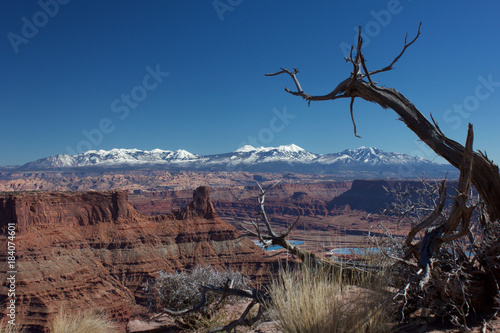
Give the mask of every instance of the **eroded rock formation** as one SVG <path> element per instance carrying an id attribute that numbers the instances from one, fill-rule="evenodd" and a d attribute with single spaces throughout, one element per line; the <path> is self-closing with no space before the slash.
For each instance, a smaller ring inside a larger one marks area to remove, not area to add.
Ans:
<path id="1" fill-rule="evenodd" d="M 212 219 L 220 217 L 216 212 L 210 198 L 210 188 L 207 186 L 201 186 L 196 189 L 193 193 L 193 198 L 191 202 L 187 206 L 180 209 L 176 210 L 172 213 L 175 219 L 181 220 L 185 220 L 191 218 L 199 218 Z"/>
<path id="2" fill-rule="evenodd" d="M 402 193 L 406 191 L 407 198 L 413 201 L 419 200 L 419 192 L 425 188 L 423 181 L 369 180 L 354 180 L 350 189 L 329 201 L 327 206 L 329 211 L 341 209 L 348 206 L 353 210 L 359 210 L 371 213 L 379 213 L 387 209 L 391 209 L 391 205 L 395 200 L 393 190 Z M 452 198 L 455 194 L 454 186 L 458 185 L 456 181 L 449 181 L 449 185 L 448 195 Z M 430 185 L 436 181 L 427 180 Z M 425 193 L 421 199 L 426 199 Z"/>
<path id="3" fill-rule="evenodd" d="M 106 192 L 84 192 L 77 194 L 73 193 L 51 192 L 27 192 L 16 194 L 6 194 L 0 195 L 0 229 L 4 235 L 7 223 L 16 223 L 18 232 L 25 233 L 29 230 L 30 226 L 37 226 L 53 224 L 68 226 L 82 226 L 104 222 L 119 222 L 128 220 L 138 215 L 128 204 L 128 196 L 126 192 L 122 191 L 110 191 Z"/>
<path id="4" fill-rule="evenodd" d="M 191 204 L 168 215 L 149 217 L 141 215 L 128 204 L 126 193 L 118 191 L 102 192 L 64 193 L 49 192 L 39 193 L 0 194 L 0 225 L 4 235 L 7 223 L 17 223 L 16 240 L 16 296 L 18 321 L 27 324 L 31 332 L 42 331 L 52 316 L 62 308 L 66 311 L 91 308 L 104 310 L 123 323 L 129 318 L 142 313 L 147 300 L 143 291 L 142 283 L 152 279 L 160 270 L 167 271 L 185 270 L 200 265 L 212 265 L 216 267 L 231 267 L 255 277 L 266 275 L 268 267 L 262 259 L 263 251 L 248 239 L 237 239 L 239 231 L 220 219 L 214 209 L 209 197 L 210 191 L 206 186 L 195 190 Z M 0 296 L 1 312 L 5 315 L 6 288 L 2 288 Z M 0 254 L 0 263 L 6 265 L 6 256 L 3 249 Z M 6 267 L 2 267 L 2 282 L 6 286 Z M 7 245 L 4 236 L 0 246 L 5 249 Z"/>

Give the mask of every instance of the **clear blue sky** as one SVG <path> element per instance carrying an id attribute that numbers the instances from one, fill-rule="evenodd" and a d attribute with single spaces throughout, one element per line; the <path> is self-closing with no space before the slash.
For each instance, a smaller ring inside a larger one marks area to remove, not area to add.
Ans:
<path id="1" fill-rule="evenodd" d="M 397 88 L 427 116 L 432 113 L 447 136 L 464 143 L 467 121 L 475 125 L 475 148 L 486 151 L 496 163 L 500 162 L 500 38 L 499 3 L 495 1 L 335 1 L 248 0 L 186 1 L 132 1 L 62 0 L 18 1 L 0 2 L 1 59 L 0 74 L 0 165 L 21 164 L 51 155 L 94 149 L 124 148 L 186 150 L 196 154 L 212 154 L 236 150 L 243 143 L 272 146 L 294 143 L 314 153 L 328 153 L 361 146 L 372 146 L 388 151 L 407 153 L 432 159 L 436 156 L 418 142 L 416 136 L 407 129 L 394 112 L 360 100 L 355 101 L 355 115 L 361 139 L 354 137 L 347 100 L 308 103 L 283 91 L 284 86 L 294 88 L 289 76 L 265 77 L 264 73 L 296 67 L 300 70 L 299 78 L 305 91 L 312 94 L 326 94 L 348 76 L 352 67 L 343 60 L 342 45 L 353 44 L 357 26 L 362 25 L 367 34 L 365 54 L 370 70 L 386 66 L 401 49 L 406 31 L 412 38 L 422 20 L 422 35 L 391 72 L 378 75 L 375 79 L 385 86 Z"/>

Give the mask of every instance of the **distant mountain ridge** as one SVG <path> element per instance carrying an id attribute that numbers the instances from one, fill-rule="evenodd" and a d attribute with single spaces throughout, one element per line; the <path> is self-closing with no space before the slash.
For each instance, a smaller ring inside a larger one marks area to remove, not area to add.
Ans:
<path id="1" fill-rule="evenodd" d="M 94 169 L 141 169 L 146 168 L 166 170 L 232 171 L 265 172 L 288 172 L 318 174 L 340 174 L 371 178 L 376 175 L 386 177 L 417 178 L 424 174 L 428 177 L 443 177 L 448 171 L 453 173 L 454 168 L 449 165 L 442 165 L 434 163 L 422 158 L 399 153 L 385 152 L 379 149 L 371 147 L 361 147 L 357 149 L 348 149 L 338 153 L 322 154 L 311 153 L 294 144 L 275 147 L 255 147 L 248 145 L 242 147 L 233 152 L 213 155 L 197 155 L 181 149 L 174 151 L 157 149 L 149 150 L 129 149 L 93 150 L 77 155 L 62 154 L 49 157 L 30 162 L 16 169 L 30 171 L 55 170 Z"/>

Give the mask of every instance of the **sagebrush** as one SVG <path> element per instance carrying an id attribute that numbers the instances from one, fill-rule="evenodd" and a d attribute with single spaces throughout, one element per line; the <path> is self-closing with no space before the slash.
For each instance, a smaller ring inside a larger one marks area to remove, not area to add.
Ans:
<path id="1" fill-rule="evenodd" d="M 144 286 L 145 292 L 150 296 L 150 306 L 153 311 L 161 312 L 165 309 L 176 311 L 193 308 L 201 302 L 201 291 L 203 286 L 211 285 L 217 287 L 223 287 L 230 281 L 233 288 L 245 289 L 249 287 L 250 281 L 246 276 L 239 272 L 228 270 L 217 270 L 209 265 L 204 267 L 197 267 L 190 271 L 171 273 L 161 271 L 154 281 L 146 283 Z M 184 315 L 177 320 L 177 324 L 185 329 L 196 329 L 202 327 L 207 328 L 213 326 L 220 326 L 225 319 L 223 306 L 229 304 L 236 302 L 238 299 L 233 296 L 226 297 L 222 299 L 221 296 L 215 293 L 206 293 L 206 302 L 198 311 Z"/>

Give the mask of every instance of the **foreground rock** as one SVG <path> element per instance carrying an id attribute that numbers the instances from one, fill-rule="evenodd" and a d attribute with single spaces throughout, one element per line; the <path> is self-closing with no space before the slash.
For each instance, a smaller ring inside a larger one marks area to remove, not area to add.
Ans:
<path id="1" fill-rule="evenodd" d="M 91 308 L 109 313 L 115 319 L 124 323 L 133 317 L 144 315 L 147 298 L 144 294 L 142 284 L 154 278 L 159 270 L 168 271 L 184 270 L 200 265 L 212 265 L 216 267 L 231 267 L 257 278 L 267 274 L 268 266 L 262 261 L 263 251 L 247 239 L 238 239 L 238 231 L 218 217 L 210 200 L 210 190 L 205 186 L 195 190 L 193 203 L 168 215 L 149 217 L 141 215 L 129 205 L 126 192 L 115 191 L 107 192 L 61 193 L 54 192 L 7 194 L 0 194 L 0 228 L 5 236 L 9 222 L 17 225 L 16 244 L 16 298 L 17 324 L 26 324 L 30 332 L 41 332 L 55 313 L 62 309 L 69 312 Z M 1 317 L 6 316 L 7 288 L 1 288 Z M 6 251 L 1 251 L 0 260 L 4 266 L 0 277 L 6 287 Z M 2 238 L 0 245 L 2 249 L 7 248 L 6 240 Z"/>

